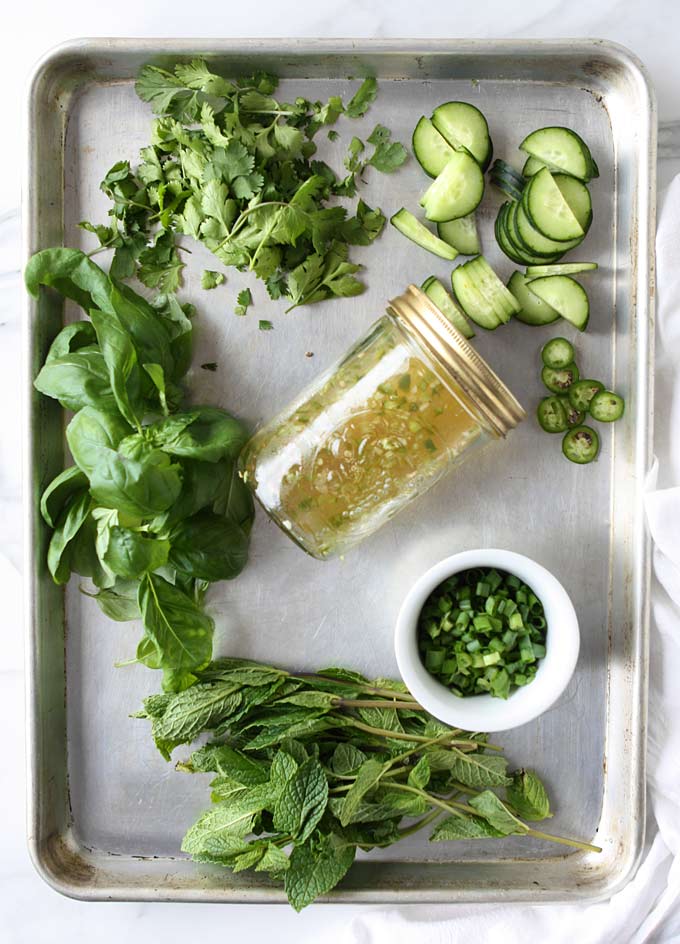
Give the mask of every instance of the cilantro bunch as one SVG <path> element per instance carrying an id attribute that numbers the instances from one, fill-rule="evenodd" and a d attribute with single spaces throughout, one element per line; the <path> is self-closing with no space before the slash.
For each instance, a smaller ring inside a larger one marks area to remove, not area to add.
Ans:
<path id="1" fill-rule="evenodd" d="M 509 774 L 507 761 L 483 733 L 468 734 L 450 728 L 428 715 L 401 683 L 384 679 L 370 680 L 351 670 L 332 668 L 313 675 L 295 674 L 264 664 L 235 659 L 219 659 L 198 673 L 198 682 L 180 693 L 149 696 L 138 716 L 150 720 L 156 745 L 167 760 L 176 746 L 191 742 L 207 730 L 213 739 L 177 767 L 191 773 L 214 773 L 210 785 L 213 804 L 187 832 L 181 848 L 199 862 L 223 865 L 236 872 L 246 869 L 265 872 L 283 884 L 290 903 L 298 911 L 337 885 L 353 863 L 357 851 L 387 847 L 425 827 L 432 826 L 431 841 L 499 839 L 509 835 L 529 836 L 595 852 L 597 847 L 544 833 L 526 824 L 551 817 L 548 795 L 534 772 L 522 769 Z"/>
<path id="2" fill-rule="evenodd" d="M 65 584 L 73 572 L 91 579 L 98 591 L 93 595 L 103 612 L 116 621 L 141 620 L 145 631 L 136 652 L 137 661 L 164 672 L 164 688 L 177 691 L 195 680 L 195 672 L 211 660 L 214 623 L 201 604 L 210 582 L 237 577 L 246 563 L 254 511 L 251 494 L 237 474 L 236 459 L 248 436 L 244 426 L 223 410 L 208 405 L 182 409 L 183 393 L 181 383 L 191 363 L 192 307 L 178 303 L 174 295 L 162 295 L 152 304 L 101 269 L 78 249 L 55 248 L 36 253 L 24 273 L 28 290 L 36 296 L 41 285 L 51 286 L 80 305 L 89 316 L 65 326 L 54 340 L 34 384 L 38 391 L 74 413 L 66 428 L 66 439 L 74 462 L 47 484 L 40 503 L 42 516 L 52 531 L 47 552 L 47 566 L 56 584 Z"/>
<path id="3" fill-rule="evenodd" d="M 157 117 L 152 126 L 151 144 L 140 151 L 140 163 L 133 169 L 127 160 L 113 165 L 100 185 L 112 202 L 108 227 L 85 222 L 81 226 L 97 235 L 101 247 L 115 249 L 110 272 L 117 278 L 138 277 L 144 285 L 168 293 L 178 289 L 184 264 L 178 237 L 185 235 L 200 241 L 225 265 L 252 272 L 264 282 L 271 299 L 286 298 L 289 310 L 329 298 L 358 295 L 365 288 L 356 276 L 362 267 L 349 259 L 350 245 L 368 245 L 381 233 L 386 217 L 360 199 L 352 216 L 334 198 L 355 196 L 360 176 L 368 165 L 382 172 L 392 172 L 405 161 L 408 152 L 379 124 L 367 140 L 374 150 L 366 157 L 364 142 L 353 136 L 345 163 L 346 174 L 340 178 L 327 163 L 314 159 L 317 148 L 314 138 L 322 127 L 334 125 L 343 112 L 352 119 L 363 115 L 378 92 L 375 78 L 366 79 L 346 107 L 337 95 L 324 103 L 299 97 L 289 104 L 273 98 L 278 79 L 262 72 L 232 82 L 212 72 L 203 60 L 177 64 L 172 72 L 150 65 L 143 68 L 135 85 L 138 96 L 151 105 Z M 216 272 L 205 272 L 203 286 L 209 289 L 220 283 Z"/>

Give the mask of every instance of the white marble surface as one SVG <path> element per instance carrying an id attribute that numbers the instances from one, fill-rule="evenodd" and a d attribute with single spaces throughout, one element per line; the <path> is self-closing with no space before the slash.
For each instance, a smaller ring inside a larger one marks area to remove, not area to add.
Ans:
<path id="1" fill-rule="evenodd" d="M 60 3 L 25 0 L 3 13 L 3 132 L 0 147 L 0 400 L 2 416 L 0 443 L 0 588 L 4 621 L 3 655 L 0 667 L 0 715 L 3 719 L 3 762 L 0 766 L 0 941 L 9 944 L 96 940 L 102 944 L 121 939 L 175 942 L 191 936 L 228 935 L 231 940 L 265 941 L 275 935 L 279 944 L 341 941 L 356 909 L 345 906 L 312 907 L 300 916 L 281 908 L 137 904 L 95 905 L 66 900 L 47 888 L 32 870 L 25 848 L 23 799 L 24 781 L 22 650 L 18 569 L 21 557 L 19 388 L 18 215 L 23 83 L 32 63 L 50 46 L 74 36 L 166 36 L 505 37 L 598 37 L 617 41 L 633 49 L 645 63 L 657 88 L 660 121 L 664 123 L 660 139 L 660 185 L 680 169 L 680 58 L 676 39 L 680 33 L 680 5 L 674 0 L 593 0 L 588 4 L 549 0 L 525 0 L 521 5 L 498 0 L 472 4 L 458 0 L 436 0 L 420 5 L 408 0 L 259 0 L 250 4 L 210 0 L 194 5 L 178 0 L 119 0 L 114 4 L 64 0 Z"/>

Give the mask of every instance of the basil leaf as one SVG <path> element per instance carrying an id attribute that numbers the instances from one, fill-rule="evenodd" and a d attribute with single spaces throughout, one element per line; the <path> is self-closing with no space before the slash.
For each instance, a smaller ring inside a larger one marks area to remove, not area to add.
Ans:
<path id="1" fill-rule="evenodd" d="M 58 247 L 44 250 L 33 255 L 26 266 L 24 276 L 27 289 L 33 296 L 37 297 L 40 285 L 51 286 L 67 297 L 75 301 L 88 312 L 95 307 L 110 312 L 110 297 L 111 283 L 106 275 L 86 254 L 79 250 Z"/>
<path id="2" fill-rule="evenodd" d="M 90 475 L 100 460 L 102 448 L 115 450 L 123 438 L 129 435 L 130 427 L 119 415 L 101 412 L 94 407 L 88 406 L 78 411 L 67 427 L 66 437 L 70 450 L 77 465 L 86 475 Z"/>
<path id="3" fill-rule="evenodd" d="M 238 473 L 237 462 L 233 462 L 225 475 L 223 487 L 219 489 L 215 499 L 214 508 L 215 513 L 223 516 L 241 528 L 248 534 L 251 530 L 254 517 L 254 502 L 252 493 Z"/>
<path id="4" fill-rule="evenodd" d="M 355 846 L 332 834 L 315 836 L 303 844 L 294 846 L 289 858 L 289 867 L 285 876 L 285 889 L 289 902 L 298 912 L 317 898 L 331 890 L 344 876 L 354 861 L 355 853 Z"/>
<path id="5" fill-rule="evenodd" d="M 236 577 L 243 569 L 247 561 L 248 549 L 248 538 L 240 528 L 231 522 L 212 513 L 204 511 L 179 523 L 171 533 L 171 548 L 169 558 L 171 565 L 184 575 L 212 582 Z"/>
<path id="6" fill-rule="evenodd" d="M 143 368 L 152 381 L 158 393 L 159 400 L 163 413 L 167 416 L 169 411 L 167 402 L 165 376 L 163 369 L 160 364 L 152 364 L 144 363 Z"/>
<path id="7" fill-rule="evenodd" d="M 91 494 L 100 505 L 143 517 L 153 517 L 163 512 L 173 504 L 181 491 L 180 467 L 173 464 L 165 453 L 152 448 L 145 443 L 140 443 L 128 456 L 123 450 L 122 442 L 118 450 L 102 449 L 97 464 L 90 474 Z"/>
<path id="8" fill-rule="evenodd" d="M 40 505 L 41 514 L 46 523 L 53 528 L 57 528 L 57 520 L 66 506 L 73 496 L 79 493 L 88 486 L 88 480 L 81 470 L 74 465 L 64 470 L 52 480 L 42 494 Z"/>
<path id="9" fill-rule="evenodd" d="M 162 367 L 166 376 L 174 376 L 175 365 L 170 349 L 170 340 L 163 320 L 147 301 L 123 283 L 113 279 L 110 297 L 110 303 L 123 330 L 129 334 L 137 354 L 139 363 L 157 363 Z"/>
<path id="10" fill-rule="evenodd" d="M 116 315 L 93 310 L 90 314 L 108 371 L 110 383 L 120 413 L 132 427 L 139 427 L 140 418 L 143 413 L 140 394 L 140 379 L 136 352 L 129 333 L 123 326 Z"/>
<path id="11" fill-rule="evenodd" d="M 64 408 L 76 411 L 88 405 L 106 412 L 117 412 L 118 407 L 110 385 L 108 372 L 104 358 L 99 350 L 81 350 L 52 360 L 44 365 L 34 381 L 34 386 L 40 393 L 58 400 Z"/>
<path id="12" fill-rule="evenodd" d="M 242 425 L 225 411 L 211 407 L 200 407 L 188 414 L 176 414 L 149 427 L 148 432 L 151 440 L 156 446 L 173 455 L 212 462 L 216 462 L 223 458 L 236 459 L 247 439 L 247 434 Z"/>
<path id="13" fill-rule="evenodd" d="M 543 784 L 534 771 L 521 769 L 515 772 L 512 781 L 505 791 L 507 799 L 522 818 L 531 821 L 538 821 L 551 817 L 549 798 Z"/>
<path id="14" fill-rule="evenodd" d="M 130 580 L 135 580 L 143 574 L 160 568 L 167 562 L 170 545 L 169 541 L 147 537 L 142 534 L 122 527 L 115 526 L 110 528 L 109 537 L 102 561 L 115 575 Z"/>
<path id="15" fill-rule="evenodd" d="M 123 622 L 141 619 L 141 612 L 138 603 L 139 580 L 126 581 L 116 580 L 115 584 L 109 588 L 99 590 L 97 594 L 85 594 L 94 598 L 104 614 L 115 621 Z"/>
<path id="16" fill-rule="evenodd" d="M 157 657 L 159 665 L 165 668 L 192 670 L 207 664 L 211 656 L 214 627 L 212 619 L 191 599 L 159 575 L 147 574 L 140 584 L 138 601 L 148 642 L 151 646 L 150 650 L 143 651 L 144 661 L 152 660 L 152 653 Z"/>
<path id="17" fill-rule="evenodd" d="M 71 566 L 69 552 L 71 543 L 78 533 L 90 512 L 91 500 L 89 493 L 85 489 L 79 496 L 74 498 L 67 510 L 63 513 L 53 534 L 48 549 L 47 560 L 48 568 L 56 584 L 64 584 L 68 581 L 71 571 Z"/>
<path id="18" fill-rule="evenodd" d="M 93 325 L 88 321 L 77 321 L 64 327 L 52 343 L 45 360 L 45 364 L 68 355 L 76 351 L 96 344 L 97 340 Z"/>

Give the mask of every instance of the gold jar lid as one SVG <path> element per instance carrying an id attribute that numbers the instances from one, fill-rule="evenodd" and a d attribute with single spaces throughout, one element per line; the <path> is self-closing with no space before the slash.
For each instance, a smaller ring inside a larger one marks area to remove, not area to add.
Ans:
<path id="1" fill-rule="evenodd" d="M 436 362 L 452 376 L 460 387 L 475 404 L 494 432 L 503 437 L 526 416 L 525 411 L 506 386 L 462 335 L 424 292 L 411 283 L 404 293 L 391 300 L 388 309 L 411 333 Z"/>

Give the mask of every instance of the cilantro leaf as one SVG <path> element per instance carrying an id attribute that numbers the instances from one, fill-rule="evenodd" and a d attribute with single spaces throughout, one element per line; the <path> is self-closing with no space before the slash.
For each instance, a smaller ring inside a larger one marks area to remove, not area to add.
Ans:
<path id="1" fill-rule="evenodd" d="M 210 290 L 215 288 L 226 280 L 223 273 L 218 272 L 211 270 L 204 270 L 201 279 L 201 287 L 205 290 Z"/>
<path id="2" fill-rule="evenodd" d="M 237 305 L 235 306 L 234 313 L 239 316 L 246 316 L 248 308 L 252 303 L 252 295 L 250 289 L 246 288 L 239 292 L 237 296 Z"/>
<path id="3" fill-rule="evenodd" d="M 269 331 L 274 329 L 274 326 L 272 322 L 268 320 L 263 319 L 259 321 L 258 328 L 262 331 Z"/>
<path id="4" fill-rule="evenodd" d="M 373 77 L 367 77 L 347 105 L 345 111 L 349 118 L 357 118 L 363 116 L 377 96 L 377 80 Z"/>

